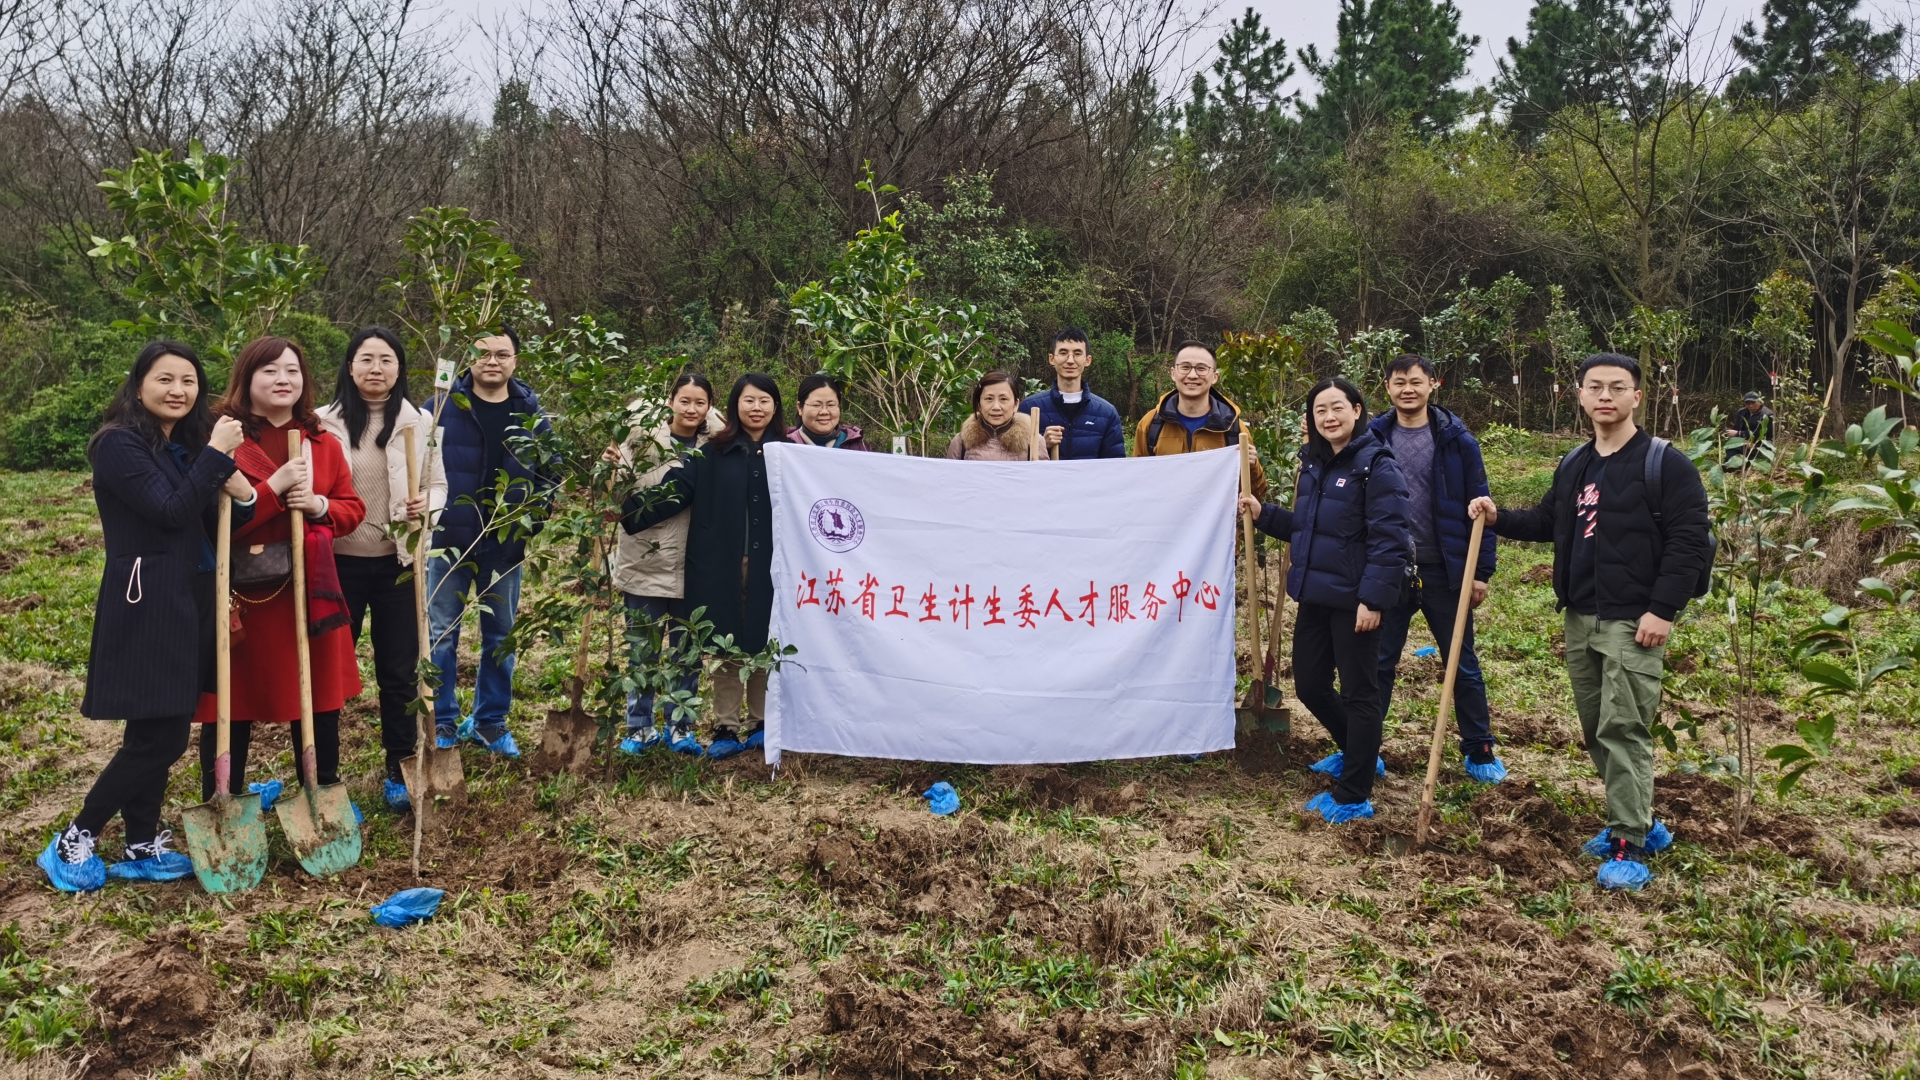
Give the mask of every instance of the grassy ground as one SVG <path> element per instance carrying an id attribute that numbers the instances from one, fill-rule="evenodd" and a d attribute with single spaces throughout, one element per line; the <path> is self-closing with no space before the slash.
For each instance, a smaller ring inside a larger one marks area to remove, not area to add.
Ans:
<path id="1" fill-rule="evenodd" d="M 1903 679 L 1785 803 L 1766 797 L 1742 839 L 1730 830 L 1731 790 L 1715 770 L 1726 751 L 1722 626 L 1695 613 L 1676 636 L 1670 699 L 1704 722 L 1661 759 L 1656 808 L 1680 838 L 1642 894 L 1601 894 L 1577 844 L 1599 828 L 1599 790 L 1572 719 L 1542 548 L 1508 547 L 1482 625 L 1482 646 L 1511 780 L 1495 790 L 1465 784 L 1451 751 L 1442 779 L 1438 850 L 1395 859 L 1388 837 L 1411 830 L 1439 666 L 1410 660 L 1394 703 L 1376 821 L 1332 830 L 1296 809 L 1323 785 L 1303 767 L 1327 748 L 1309 717 L 1281 739 L 1248 733 L 1240 750 L 1200 760 L 992 769 L 791 756 L 776 780 L 750 756 L 714 765 L 661 756 L 580 778 L 542 779 L 469 753 L 470 805 L 430 833 L 428 882 L 449 890 L 438 919 L 400 932 L 373 926 L 365 908 L 414 881 L 405 862 L 412 822 L 377 810 L 379 749 L 364 702 L 347 713 L 347 776 L 370 815 L 363 864 L 335 881 L 306 878 L 283 852 L 257 893 L 212 899 L 191 882 L 56 896 L 30 862 L 111 751 L 114 729 L 75 716 L 100 552 L 83 476 L 0 475 L 0 928 L 0 1072 L 32 1077 L 827 1076 L 1358 1076 L 1515 1077 L 1920 1076 L 1920 745 L 1913 684 Z M 1494 446 L 1495 494 L 1522 503 L 1542 491 L 1558 447 L 1515 436 Z M 563 658 L 543 653 L 525 665 L 516 725 L 526 746 L 558 694 Z M 1763 746 L 1781 740 L 1804 709 L 1782 662 L 1770 678 Z M 936 820 L 912 794 L 938 778 L 956 784 L 965 811 Z M 176 772 L 169 813 L 197 799 L 193 755 Z M 1782 625 L 1831 602 L 1810 587 L 1783 602 Z M 258 775 L 293 776 L 285 754 Z"/>

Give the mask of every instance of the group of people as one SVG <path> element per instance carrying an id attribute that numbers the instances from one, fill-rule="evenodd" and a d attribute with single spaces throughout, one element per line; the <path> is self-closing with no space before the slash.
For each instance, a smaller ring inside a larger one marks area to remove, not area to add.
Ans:
<path id="1" fill-rule="evenodd" d="M 316 411 L 306 358 L 295 342 L 267 336 L 244 347 L 219 405 L 206 401 L 204 368 L 187 345 L 156 341 L 141 352 L 89 449 L 107 547 L 82 714 L 126 721 L 123 745 L 38 861 L 56 888 L 98 889 L 108 877 L 167 881 L 193 872 L 159 821 L 169 770 L 201 723 L 202 797 L 212 796 L 213 620 L 233 620 L 233 793 L 279 787 L 244 780 L 253 724 L 298 720 L 292 602 L 285 577 L 242 572 L 270 567 L 298 512 L 305 530 L 318 782 L 338 783 L 340 706 L 362 691 L 354 648 L 369 621 L 390 808 L 409 806 L 399 762 L 413 752 L 419 652 L 410 535 L 432 529 L 426 581 L 433 666 L 444 674 L 432 704 L 437 746 L 472 741 L 492 754 L 519 756 L 508 722 L 515 656 L 504 645 L 515 621 L 524 553 L 551 487 L 512 451 L 516 437 L 546 426 L 535 391 L 514 377 L 520 342 L 510 330 L 475 341 L 470 370 L 424 406 L 406 400 L 402 342 L 377 326 L 352 337 L 330 405 Z M 1330 785 L 1305 805 L 1332 824 L 1372 816 L 1382 728 L 1412 617 L 1423 614 L 1445 660 L 1462 589 L 1477 608 L 1498 565 L 1491 537 L 1467 565 L 1474 519 L 1501 537 L 1554 543 L 1554 591 L 1565 618 L 1566 662 L 1588 749 L 1607 787 L 1607 827 L 1585 847 L 1602 858 L 1601 885 L 1636 889 L 1650 877 L 1644 858 L 1672 841 L 1652 815 L 1653 740 L 1667 635 L 1713 562 L 1704 486 L 1687 456 L 1635 428 L 1641 373 L 1633 358 L 1603 352 L 1581 365 L 1576 386 L 1595 438 L 1565 456 L 1541 505 L 1525 511 L 1495 506 L 1478 443 L 1459 417 L 1430 401 L 1439 383 L 1427 358 L 1404 354 L 1387 366 L 1388 412 L 1370 417 L 1362 390 L 1343 378 L 1323 379 L 1309 390 L 1306 441 L 1291 507 L 1272 503 L 1258 462 L 1238 507 L 1264 533 L 1290 544 L 1295 693 L 1339 748 L 1312 766 Z M 803 378 L 791 428 L 773 377 L 742 374 L 721 402 L 705 377 L 687 372 L 667 388 L 667 420 L 608 449 L 628 490 L 609 571 L 624 600 L 636 666 L 677 640 L 694 610 L 747 655 L 766 648 L 772 609 L 772 511 L 763 449 L 770 440 L 871 451 L 831 377 Z M 971 389 L 972 410 L 945 451 L 952 460 L 1126 457 L 1121 414 L 1087 386 L 1087 334 L 1065 328 L 1052 343 L 1053 386 L 1023 400 L 1014 374 L 992 370 Z M 706 741 L 686 708 L 701 672 L 690 664 L 667 694 L 630 693 L 619 752 L 734 756 L 763 741 L 766 673 L 730 661 L 716 665 Z M 1168 392 L 1133 426 L 1132 456 L 1159 456 L 1236 446 L 1251 436 L 1237 406 L 1219 391 L 1214 349 L 1192 340 L 1175 350 Z M 1459 657 L 1455 703 L 1465 772 L 1484 784 L 1504 780 L 1469 618 Z M 471 712 L 462 717 L 455 685 L 459 625 L 470 596 L 479 606 L 481 645 Z M 215 612 L 213 577 L 219 498 L 232 497 L 233 611 Z M 125 855 L 108 868 L 93 849 L 113 816 L 124 819 Z M 304 433 L 301 453 L 289 452 L 291 430 Z M 406 430 L 424 453 L 408 462 Z"/>

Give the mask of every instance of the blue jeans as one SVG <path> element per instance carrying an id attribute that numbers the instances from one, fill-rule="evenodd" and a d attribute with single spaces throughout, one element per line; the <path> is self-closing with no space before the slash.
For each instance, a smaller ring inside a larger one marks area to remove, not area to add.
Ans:
<path id="1" fill-rule="evenodd" d="M 500 647 L 515 625 L 522 575 L 518 558 L 510 560 L 491 539 L 482 541 L 466 561 L 454 566 L 446 556 L 435 557 L 430 563 L 427 581 L 433 664 L 439 669 L 441 681 L 435 695 L 435 726 L 457 725 L 460 717 L 456 691 L 459 630 L 468 591 L 478 591 L 481 646 L 473 713 L 477 728 L 499 730 L 505 726 L 512 701 L 515 656 Z"/>
<path id="2" fill-rule="evenodd" d="M 1422 613 L 1438 647 L 1443 665 L 1446 661 L 1460 594 L 1450 581 L 1450 575 L 1441 567 L 1420 567 L 1421 588 L 1416 602 L 1382 612 L 1378 679 L 1384 716 L 1390 708 L 1397 667 L 1415 611 Z M 1454 711 L 1463 755 L 1494 741 L 1490 727 L 1490 713 L 1485 684 L 1474 647 L 1474 628 L 1471 613 L 1465 631 L 1455 690 Z"/>
<path id="3" fill-rule="evenodd" d="M 667 618 L 671 607 L 675 601 L 671 599 L 623 593 L 627 630 L 630 635 L 644 634 L 649 626 Z M 655 695 L 651 690 L 635 690 L 628 692 L 626 721 L 629 731 L 643 729 L 654 724 Z M 635 667 L 653 658 L 651 645 L 645 639 L 632 642 L 630 664 Z M 676 647 L 686 632 L 684 624 L 671 623 L 666 631 L 668 648 Z M 697 686 L 700 672 L 696 669 L 685 674 L 676 684 L 676 688 L 692 692 Z"/>

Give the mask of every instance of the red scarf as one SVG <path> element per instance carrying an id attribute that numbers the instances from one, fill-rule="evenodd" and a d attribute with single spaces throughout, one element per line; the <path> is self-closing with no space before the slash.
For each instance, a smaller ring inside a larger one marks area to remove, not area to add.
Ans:
<path id="1" fill-rule="evenodd" d="M 304 518 L 304 561 L 306 572 L 308 619 L 308 637 L 315 638 L 349 624 L 349 613 L 338 577 L 333 551 L 333 532 L 330 526 Z M 256 442 L 247 440 L 236 450 L 235 461 L 241 472 L 258 487 L 265 482 L 279 469 Z"/>

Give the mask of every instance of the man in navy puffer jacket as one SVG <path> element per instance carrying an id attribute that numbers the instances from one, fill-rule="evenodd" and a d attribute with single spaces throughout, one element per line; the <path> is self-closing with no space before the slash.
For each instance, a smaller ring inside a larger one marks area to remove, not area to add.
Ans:
<path id="1" fill-rule="evenodd" d="M 1058 376 L 1052 389 L 1025 399 L 1019 407 L 1023 416 L 1037 407 L 1040 411 L 1040 426 L 1049 449 L 1057 447 L 1060 460 L 1125 457 L 1124 426 L 1116 407 L 1087 388 L 1082 378 L 1090 362 L 1086 331 L 1069 326 L 1056 333 L 1049 361 Z"/>
<path id="2" fill-rule="evenodd" d="M 438 416 L 438 438 L 448 482 L 447 501 L 431 543 L 438 552 L 427 568 L 432 661 L 442 674 L 434 705 L 437 745 L 445 749 L 468 737 L 494 753 L 518 758 L 518 747 L 507 725 L 516 656 L 502 647 L 515 622 L 526 539 L 538 531 L 540 512 L 512 513 L 508 525 L 491 522 L 498 492 L 508 509 L 546 498 L 552 484 L 514 454 L 509 444 L 526 430 L 524 417 L 533 416 L 533 431 L 547 431 L 548 425 L 533 389 L 514 377 L 520 341 L 510 329 L 476 341 L 477 357 L 469 372 L 454 383 L 450 393 L 464 397 L 464 404 L 437 396 L 426 408 Z M 481 646 L 472 717 L 461 721 L 456 693 L 459 626 L 470 589 L 480 605 Z"/>
<path id="3" fill-rule="evenodd" d="M 1318 383 L 1309 393 L 1310 431 L 1292 509 L 1243 497 L 1243 512 L 1258 510 L 1256 526 L 1264 533 L 1290 542 L 1292 559 L 1286 588 L 1299 605 L 1291 648 L 1296 695 L 1328 731 L 1340 750 L 1314 767 L 1335 777 L 1333 789 L 1306 804 L 1332 824 L 1373 815 L 1370 793 L 1380 766 L 1378 757 L 1384 714 L 1377 686 L 1380 614 L 1403 603 L 1411 557 L 1405 484 L 1390 449 L 1364 428 L 1366 414 L 1362 394 L 1343 378 Z"/>
<path id="4" fill-rule="evenodd" d="M 1429 359 L 1406 353 L 1387 365 L 1387 392 L 1394 409 L 1374 419 L 1368 428 L 1376 438 L 1392 446 L 1410 491 L 1409 520 L 1419 577 L 1419 593 L 1407 603 L 1383 612 L 1379 673 L 1383 714 L 1390 709 L 1393 688 L 1411 620 L 1416 612 L 1423 613 L 1444 664 L 1457 611 L 1471 528 L 1466 508 L 1471 499 L 1490 494 L 1482 454 L 1476 439 L 1453 413 L 1428 402 L 1437 385 Z M 1459 664 L 1454 706 L 1465 772 L 1475 781 L 1497 783 L 1505 778 L 1506 768 L 1495 755 L 1486 688 L 1474 647 L 1474 629 L 1469 615 Z M 1470 605 L 1476 608 L 1486 597 L 1487 583 L 1496 568 L 1495 537 L 1486 534 L 1472 574 Z"/>

